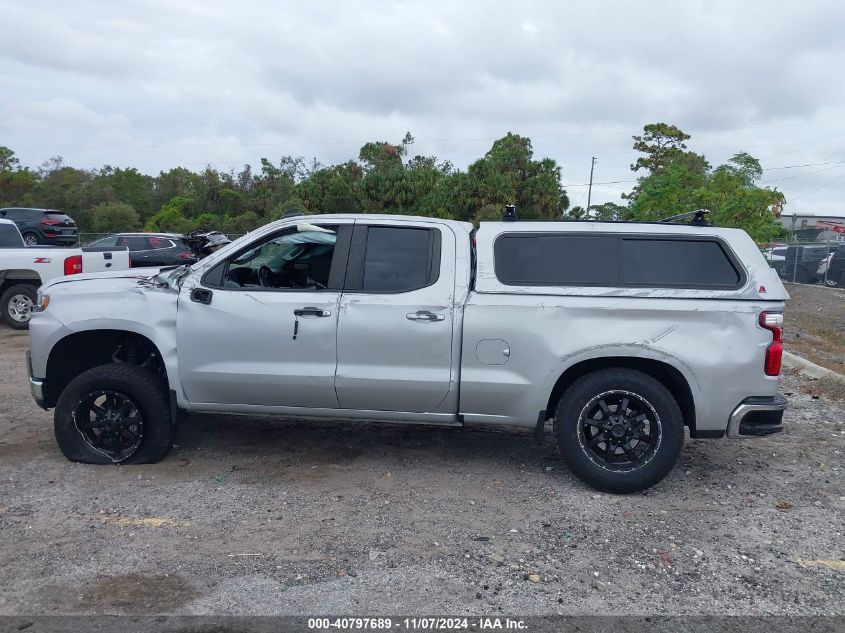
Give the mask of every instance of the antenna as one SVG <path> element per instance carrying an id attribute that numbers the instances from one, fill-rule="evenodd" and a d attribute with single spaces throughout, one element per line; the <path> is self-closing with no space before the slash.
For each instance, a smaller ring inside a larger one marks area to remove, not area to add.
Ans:
<path id="1" fill-rule="evenodd" d="M 511 221 L 515 221 L 519 219 L 516 212 L 516 208 L 514 204 L 510 204 L 504 206 L 502 214 L 502 221 L 508 222 Z"/>

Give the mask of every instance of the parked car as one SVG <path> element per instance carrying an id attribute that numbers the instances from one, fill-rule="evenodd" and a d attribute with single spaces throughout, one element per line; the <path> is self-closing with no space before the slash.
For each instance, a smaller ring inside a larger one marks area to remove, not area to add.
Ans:
<path id="1" fill-rule="evenodd" d="M 231 242 L 225 235 L 216 231 L 204 232 L 198 231 L 185 235 L 162 233 L 124 233 L 112 235 L 93 242 L 91 246 L 126 246 L 130 252 L 131 263 L 133 267 L 161 267 L 195 262 L 210 254 L 220 247 Z"/>
<path id="2" fill-rule="evenodd" d="M 845 287 L 845 243 L 834 246 L 830 255 L 826 262 L 825 270 L 822 273 L 826 284 L 831 287 Z"/>
<path id="3" fill-rule="evenodd" d="M 84 272 L 97 272 L 109 270 L 126 270 L 129 265 L 128 253 L 125 248 L 65 248 L 45 246 L 27 247 L 15 223 L 10 220 L 0 219 L 0 316 L 5 323 L 16 329 L 24 329 L 28 327 L 32 309 L 36 302 L 38 287 L 51 280 L 66 275 L 74 275 Z"/>
<path id="4" fill-rule="evenodd" d="M 78 244 L 78 234 L 76 225 L 72 218 L 60 211 L 47 209 L 25 208 L 0 208 L 0 218 L 13 221 L 17 226 L 27 246 L 44 245 L 62 245 L 71 246 Z"/>
<path id="5" fill-rule="evenodd" d="M 286 218 L 254 231 L 197 263 L 137 279 L 137 273 L 57 279 L 43 286 L 30 332 L 29 380 L 36 403 L 53 409 L 57 444 L 69 460 L 95 464 L 156 462 L 169 452 L 181 411 L 394 421 L 453 426 L 492 425 L 531 428 L 540 440 L 549 419 L 561 456 L 576 475 L 597 488 L 618 492 L 642 490 L 661 480 L 676 463 L 687 427 L 692 438 L 759 437 L 781 431 L 786 400 L 779 395 L 782 313 L 788 294 L 749 236 L 742 230 L 671 224 L 576 222 L 488 222 L 475 231 L 471 224 L 440 219 L 373 215 L 322 215 L 315 219 Z"/>
<path id="6" fill-rule="evenodd" d="M 774 249 L 775 253 L 783 255 L 783 260 L 772 261 L 772 265 L 782 279 L 798 283 L 811 284 L 821 281 L 819 272 L 821 261 L 829 255 L 829 249 L 825 244 L 811 245 L 788 246 L 785 251 L 777 252 L 781 249 Z"/>
<path id="7" fill-rule="evenodd" d="M 763 254 L 766 259 L 774 268 L 777 262 L 784 262 L 787 248 L 788 247 L 780 245 L 775 245 L 762 251 Z"/>
<path id="8" fill-rule="evenodd" d="M 113 247 L 125 247 L 129 249 L 131 267 L 161 267 L 197 262 L 198 258 L 187 245 L 183 243 L 182 236 L 177 234 L 159 233 L 119 233 L 92 242 L 90 246 Z"/>

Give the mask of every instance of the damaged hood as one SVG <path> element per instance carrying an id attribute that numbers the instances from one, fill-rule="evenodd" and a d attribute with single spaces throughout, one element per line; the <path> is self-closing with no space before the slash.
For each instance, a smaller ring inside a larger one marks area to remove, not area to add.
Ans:
<path id="1" fill-rule="evenodd" d="M 155 332 L 165 332 L 174 327 L 178 301 L 178 285 L 172 283 L 172 273 L 184 269 L 179 267 L 163 269 L 153 269 L 114 271 L 92 274 L 79 274 L 56 279 L 39 288 L 39 294 L 51 296 L 44 314 L 53 317 L 73 330 L 102 329 L 122 329 L 141 333 L 153 340 Z M 38 319 L 40 315 L 36 314 L 32 320 Z"/>
<path id="2" fill-rule="evenodd" d="M 154 278 L 163 271 L 175 269 L 174 267 L 159 268 L 130 269 L 124 270 L 93 273 L 83 273 L 54 278 L 40 287 L 42 291 L 61 285 L 95 281 L 111 284 L 119 282 L 113 287 L 134 286 L 141 282 L 153 283 Z"/>

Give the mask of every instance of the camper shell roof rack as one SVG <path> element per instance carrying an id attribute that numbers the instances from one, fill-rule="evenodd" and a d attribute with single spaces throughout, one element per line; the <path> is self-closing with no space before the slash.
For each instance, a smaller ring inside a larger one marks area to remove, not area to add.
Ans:
<path id="1" fill-rule="evenodd" d="M 706 215 L 710 214 L 710 211 L 706 209 L 699 209 L 667 217 L 657 221 L 608 220 L 596 220 L 586 219 L 574 220 L 561 218 L 544 219 L 522 219 L 518 217 L 515 205 L 512 204 L 504 206 L 502 213 L 501 221 L 506 222 L 513 222 L 517 221 L 524 222 L 538 221 L 549 222 L 582 222 L 586 221 L 603 222 L 617 224 L 679 224 L 689 226 L 714 226 L 706 220 Z M 679 221 L 688 218 L 692 219 L 688 222 L 681 222 Z"/>

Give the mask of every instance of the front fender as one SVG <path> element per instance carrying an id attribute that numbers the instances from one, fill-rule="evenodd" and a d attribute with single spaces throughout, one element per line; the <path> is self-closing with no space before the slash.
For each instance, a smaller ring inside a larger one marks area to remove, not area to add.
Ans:
<path id="1" fill-rule="evenodd" d="M 124 331 L 140 335 L 150 340 L 158 350 L 166 369 L 170 388 L 180 393 L 178 385 L 178 367 L 176 335 L 177 294 L 165 288 L 139 286 L 136 282 L 126 279 L 105 281 L 101 279 L 56 285 L 49 288 L 50 304 L 45 312 L 34 317 L 31 325 L 32 332 L 34 371 L 38 371 L 42 364 L 46 368 L 49 351 L 63 338 L 71 334 L 101 330 Z M 53 335 L 44 340 L 44 344 L 36 344 L 43 321 L 44 325 L 55 321 L 65 326 L 60 336 Z M 46 354 L 40 349 L 49 344 Z"/>

